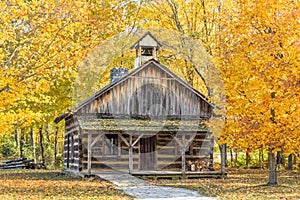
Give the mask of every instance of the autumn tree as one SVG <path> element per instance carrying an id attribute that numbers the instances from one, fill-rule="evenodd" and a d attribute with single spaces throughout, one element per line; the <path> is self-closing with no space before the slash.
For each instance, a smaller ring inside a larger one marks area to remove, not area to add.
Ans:
<path id="1" fill-rule="evenodd" d="M 223 11 L 226 14 L 222 23 L 221 39 L 219 46 L 222 48 L 218 63 L 221 67 L 224 81 L 227 92 L 227 121 L 222 138 L 234 147 L 241 149 L 256 150 L 254 149 L 265 148 L 269 150 L 269 180 L 268 184 L 272 185 L 277 184 L 276 167 L 276 158 L 275 154 L 278 150 L 287 155 L 294 153 L 299 154 L 299 118 L 300 114 L 299 107 L 299 97 L 300 93 L 299 86 L 299 33 L 299 2 L 293 1 L 274 1 L 270 2 L 260 1 L 225 1 Z"/>
<path id="2" fill-rule="evenodd" d="M 1 36 L 0 45 L 0 60 L 1 64 L 0 79 L 0 130 L 1 134 L 9 134 L 15 130 L 24 129 L 28 134 L 30 127 L 41 127 L 51 123 L 56 116 L 61 114 L 62 110 L 66 110 L 72 107 L 71 97 L 73 84 L 78 72 L 78 66 L 89 52 L 104 39 L 122 31 L 130 24 L 135 15 L 134 11 L 135 7 L 134 3 L 123 1 L 111 2 L 113 1 L 79 1 L 63 0 L 61 1 L 51 0 L 13 1 L 0 1 L 0 7 L 2 16 L 0 23 Z"/>

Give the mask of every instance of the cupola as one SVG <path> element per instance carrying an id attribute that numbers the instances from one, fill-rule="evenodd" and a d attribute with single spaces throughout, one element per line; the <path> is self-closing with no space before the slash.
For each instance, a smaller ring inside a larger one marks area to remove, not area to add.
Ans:
<path id="1" fill-rule="evenodd" d="M 157 59 L 157 52 L 161 47 L 162 46 L 158 40 L 149 32 L 148 32 L 142 36 L 139 40 L 130 47 L 130 49 L 136 49 L 136 56 L 134 68 L 140 67 L 142 64 L 151 59 Z"/>

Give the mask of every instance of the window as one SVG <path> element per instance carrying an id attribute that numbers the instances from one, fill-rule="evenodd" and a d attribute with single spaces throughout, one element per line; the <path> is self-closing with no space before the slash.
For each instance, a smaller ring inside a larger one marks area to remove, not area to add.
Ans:
<path id="1" fill-rule="evenodd" d="M 153 48 L 143 48 L 141 54 L 141 55 L 146 56 L 153 56 Z"/>
<path id="2" fill-rule="evenodd" d="M 106 134 L 108 135 L 104 135 L 104 147 L 103 152 L 104 150 L 104 155 L 110 155 L 117 156 L 118 154 L 118 135 L 116 134 Z"/>

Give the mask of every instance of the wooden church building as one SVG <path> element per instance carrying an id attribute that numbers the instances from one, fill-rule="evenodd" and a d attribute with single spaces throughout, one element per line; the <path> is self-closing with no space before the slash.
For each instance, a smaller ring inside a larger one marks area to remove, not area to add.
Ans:
<path id="1" fill-rule="evenodd" d="M 149 31 L 130 47 L 136 50 L 136 57 L 134 70 L 130 72 L 123 68 L 111 68 L 110 84 L 94 94 L 83 102 L 75 109 L 56 118 L 55 123 L 65 119 L 64 164 L 66 169 L 73 172 L 90 174 L 102 171 L 109 171 L 114 170 L 127 172 L 131 174 L 150 171 L 162 172 L 167 171 L 183 173 L 190 171 L 200 171 L 205 166 L 195 167 L 198 163 L 205 163 L 208 170 L 213 168 L 213 153 L 214 141 L 205 125 L 206 121 L 211 117 L 213 107 L 208 101 L 206 97 L 159 62 L 157 58 L 157 53 L 163 45 L 161 45 Z"/>

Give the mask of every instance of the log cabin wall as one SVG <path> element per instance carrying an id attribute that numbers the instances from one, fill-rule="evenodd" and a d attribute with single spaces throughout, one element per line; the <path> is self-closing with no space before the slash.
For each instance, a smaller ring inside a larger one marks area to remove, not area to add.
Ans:
<path id="1" fill-rule="evenodd" d="M 177 171 L 181 169 L 181 150 L 180 146 L 174 139 L 174 133 L 170 134 L 171 133 L 162 133 L 157 135 L 157 165 L 159 169 Z M 189 139 L 189 137 L 193 137 L 192 141 L 189 145 L 185 153 L 186 157 L 186 161 L 191 161 L 193 162 L 197 160 L 199 161 L 203 161 L 212 163 L 213 155 L 213 140 L 208 132 L 199 132 L 195 133 L 186 133 L 186 139 Z"/>
<path id="2" fill-rule="evenodd" d="M 80 129 L 79 124 L 75 117 L 71 116 L 66 119 L 65 124 L 65 130 L 64 149 L 64 166 L 68 169 L 75 171 L 80 171 L 81 161 L 81 152 L 82 144 L 80 136 Z"/>
<path id="3" fill-rule="evenodd" d="M 88 165 L 88 135 L 91 134 L 91 141 L 95 142 L 91 149 L 92 151 L 91 167 L 93 172 L 111 170 L 111 169 L 123 171 L 128 171 L 129 165 L 129 148 L 121 138 L 118 134 L 121 134 L 125 140 L 129 140 L 129 135 L 124 134 L 120 131 L 109 132 L 97 131 L 93 131 L 87 130 L 89 131 L 83 131 L 82 138 L 82 147 L 83 145 L 82 152 L 83 152 L 82 157 L 82 171 L 87 173 Z M 133 147 L 133 167 L 138 170 L 139 164 L 139 143 Z M 133 142 L 138 138 L 133 137 Z M 101 136 L 99 139 L 99 134 Z"/>

